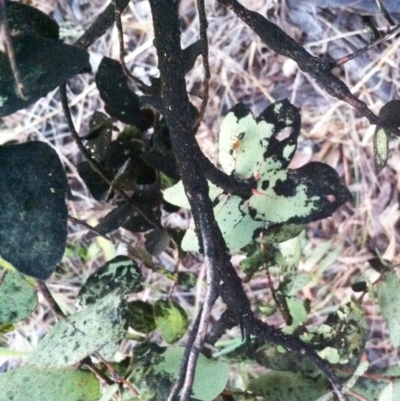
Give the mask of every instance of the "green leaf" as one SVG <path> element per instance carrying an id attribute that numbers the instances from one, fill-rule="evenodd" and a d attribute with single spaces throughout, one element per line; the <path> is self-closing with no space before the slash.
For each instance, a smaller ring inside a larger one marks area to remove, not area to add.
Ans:
<path id="1" fill-rule="evenodd" d="M 44 280 L 49 277 L 62 257 L 65 249 L 67 230 L 67 221 L 68 213 L 65 201 L 67 190 L 67 179 L 61 163 L 56 152 L 47 144 L 40 142 L 30 142 L 22 144 L 4 146 L 0 147 L 0 220 L 0 256 L 22 273 Z"/>
<path id="2" fill-rule="evenodd" d="M 211 359 L 207 359 L 204 355 L 200 354 L 198 360 L 196 367 L 196 371 L 192 391 L 192 398 L 203 401 L 212 401 L 223 391 L 227 383 L 229 376 L 229 364 Z M 179 371 L 184 353 L 184 347 L 167 347 L 167 350 L 163 353 L 161 362 L 154 366 L 154 371 L 159 374 L 165 374 L 172 377 L 175 381 L 178 377 Z"/>
<path id="3" fill-rule="evenodd" d="M 72 365 L 83 359 L 90 354 L 98 350 L 105 345 L 118 345 L 125 335 L 127 324 L 128 316 L 126 303 L 122 300 L 120 295 L 116 291 L 107 295 L 94 304 L 87 307 L 82 311 L 70 316 L 64 321 L 58 322 L 51 332 L 41 341 L 36 349 L 32 352 L 27 361 L 28 364 L 41 367 L 50 367 L 59 368 Z M 108 359 L 113 355 L 102 355 Z"/>
<path id="4" fill-rule="evenodd" d="M 395 348 L 400 347 L 400 284 L 395 272 L 392 271 L 384 275 L 382 280 L 378 282 L 377 297 L 378 295 L 378 303 L 382 314 L 388 326 L 391 343 L 392 343 Z"/>
<path id="5" fill-rule="evenodd" d="M 0 52 L 0 117 L 8 115 L 20 109 L 27 107 L 46 94 L 67 80 L 80 72 L 89 65 L 89 56 L 86 50 L 61 43 L 61 42 L 38 36 L 29 34 L 12 37 L 15 52 L 15 56 L 24 89 L 23 89 L 25 100 L 18 95 L 14 78 L 7 55 Z"/>
<path id="6" fill-rule="evenodd" d="M 376 167 L 378 171 L 382 170 L 386 166 L 388 158 L 389 148 L 389 139 L 390 135 L 386 131 L 385 129 L 377 127 L 375 131 L 373 139 L 374 157 Z"/>
<path id="7" fill-rule="evenodd" d="M 18 322 L 24 319 L 30 315 L 36 307 L 38 300 L 35 289 L 17 272 L 7 270 L 6 276 L 0 288 L 0 325 Z M 4 270 L 0 269 L 0 276 Z"/>
<path id="8" fill-rule="evenodd" d="M 156 323 L 161 332 L 164 339 L 167 343 L 171 344 L 179 340 L 185 333 L 187 329 L 188 325 L 188 318 L 186 313 L 182 307 L 178 303 L 171 301 L 158 300 L 154 306 L 154 314 Z"/>
<path id="9" fill-rule="evenodd" d="M 93 304 L 104 297 L 112 291 L 118 291 L 122 295 L 137 292 L 140 288 L 141 280 L 142 278 L 141 271 L 137 263 L 127 256 L 119 255 L 106 263 L 88 278 L 80 291 L 78 298 L 79 302 L 82 307 Z"/>
<path id="10" fill-rule="evenodd" d="M 288 371 L 272 371 L 272 372 L 253 380 L 249 384 L 247 390 L 252 392 L 255 395 L 260 396 L 269 401 L 309 401 L 314 400 L 326 393 L 327 380 L 324 377 L 320 376 L 316 378 L 306 376 L 300 373 L 296 373 Z"/>
<path id="11" fill-rule="evenodd" d="M 153 305 L 149 304 L 149 303 L 138 300 L 138 301 L 131 302 L 128 304 L 130 316 L 130 326 L 135 330 L 139 332 L 147 334 L 151 332 L 157 328 L 157 327 L 154 315 L 154 310 Z"/>
<path id="12" fill-rule="evenodd" d="M 98 381 L 94 374 L 90 372 L 71 369 L 49 369 L 39 368 L 32 366 L 25 366 L 5 373 L 0 375 L 0 401 L 60 401 L 97 401 L 100 396 L 100 390 Z"/>

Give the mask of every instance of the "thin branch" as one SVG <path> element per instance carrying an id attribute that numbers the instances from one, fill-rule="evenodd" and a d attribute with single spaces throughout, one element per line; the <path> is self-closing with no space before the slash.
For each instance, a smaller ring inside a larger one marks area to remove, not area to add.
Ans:
<path id="1" fill-rule="evenodd" d="M 5 0 L 0 0 L 0 36 L 4 44 L 5 48 L 10 64 L 14 79 L 17 89 L 17 93 L 20 98 L 26 100 L 24 93 L 24 86 L 22 82 L 21 77 L 18 66 L 16 61 L 14 47 L 12 42 L 12 38 L 9 32 L 8 27 L 6 15 L 6 4 Z"/>
<path id="2" fill-rule="evenodd" d="M 400 24 L 396 26 L 396 27 L 389 31 L 387 33 L 385 36 L 381 37 L 362 48 L 348 55 L 342 57 L 333 61 L 333 65 L 332 68 L 339 66 L 361 55 L 383 42 L 389 39 L 393 36 L 400 32 Z"/>
<path id="3" fill-rule="evenodd" d="M 186 344 L 184 354 L 182 358 L 178 379 L 172 387 L 167 401 L 172 401 L 176 400 L 181 390 L 184 383 L 191 349 L 194 343 L 199 327 L 202 311 L 202 307 L 197 316 L 193 326 L 190 333 L 188 340 Z"/>
<path id="4" fill-rule="evenodd" d="M 121 189 L 117 186 L 113 185 L 113 182 L 106 177 L 104 173 L 100 164 L 94 159 L 90 153 L 86 148 L 83 143 L 81 138 L 75 128 L 72 118 L 68 103 L 67 95 L 66 90 L 66 83 L 59 86 L 60 96 L 61 102 L 64 113 L 69 129 L 74 140 L 85 159 L 90 165 L 90 166 L 110 187 L 113 186 L 114 188 L 134 209 L 136 211 L 151 225 L 156 228 L 161 228 L 160 224 L 152 219 L 136 205 L 128 195 Z"/>
<path id="5" fill-rule="evenodd" d="M 197 4 L 199 16 L 201 46 L 203 63 L 204 70 L 203 91 L 203 95 L 202 102 L 198 117 L 195 124 L 194 129 L 195 133 L 204 117 L 205 112 L 209 98 L 209 81 L 211 76 L 210 71 L 209 61 L 208 54 L 208 42 L 207 31 L 208 23 L 206 15 L 204 0 L 197 0 Z"/>
<path id="6" fill-rule="evenodd" d="M 135 82 L 144 93 L 152 93 L 152 88 L 148 86 L 138 78 L 131 74 L 126 65 L 124 57 L 125 52 L 123 36 L 123 28 L 121 18 L 122 13 L 123 9 L 118 6 L 118 0 L 112 0 L 114 7 L 114 16 L 118 34 L 119 42 L 119 56 L 121 66 L 123 71 L 125 75 L 128 79 L 128 84 L 130 79 Z"/>
<path id="7" fill-rule="evenodd" d="M 111 242 L 114 243 L 114 240 L 105 234 L 100 233 L 97 229 L 84 221 L 73 217 L 72 216 L 68 216 L 69 220 L 70 220 L 78 224 L 83 226 L 89 230 L 93 232 L 97 235 L 102 237 Z"/>
<path id="8" fill-rule="evenodd" d="M 218 296 L 218 282 L 216 278 L 216 273 L 214 267 L 206 265 L 207 279 L 207 288 L 204 303 L 201 314 L 199 328 L 196 332 L 194 344 L 190 348 L 190 353 L 186 371 L 186 375 L 181 394 L 180 401 L 185 401 L 190 399 L 191 390 L 193 385 L 197 360 L 206 338 L 207 328 L 211 315 L 211 311 Z M 208 253 L 206 249 L 211 247 L 207 244 L 208 238 L 203 236 L 204 253 Z M 207 263 L 211 263 L 209 259 Z"/>

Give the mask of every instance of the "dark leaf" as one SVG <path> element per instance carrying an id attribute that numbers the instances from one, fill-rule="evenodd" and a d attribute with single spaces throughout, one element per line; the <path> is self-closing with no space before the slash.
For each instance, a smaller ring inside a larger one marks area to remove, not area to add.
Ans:
<path id="1" fill-rule="evenodd" d="M 96 75 L 96 83 L 101 97 L 105 103 L 105 109 L 108 114 L 127 124 L 136 126 L 141 131 L 148 129 L 152 125 L 153 117 L 153 113 L 149 110 L 141 110 L 138 96 L 129 89 L 128 85 L 128 81 L 119 62 L 106 57 L 103 57 Z"/>
<path id="2" fill-rule="evenodd" d="M 130 316 L 130 326 L 135 330 L 139 332 L 147 334 L 151 332 L 156 329 L 156 322 L 155 322 L 153 306 L 147 302 L 139 301 L 135 301 L 128 304 Z"/>
<path id="3" fill-rule="evenodd" d="M 185 74 L 189 72 L 193 67 L 196 60 L 201 53 L 201 40 L 199 40 L 186 47 L 182 52 L 183 60 L 184 64 L 184 68 Z"/>
<path id="4" fill-rule="evenodd" d="M 92 195 L 95 199 L 103 202 L 109 190 L 109 185 L 101 178 L 99 174 L 92 169 L 89 162 L 85 161 L 78 164 L 77 169 L 80 176 L 86 184 Z M 111 182 L 112 179 L 112 174 L 106 171 L 102 171 Z"/>
<path id="5" fill-rule="evenodd" d="M 36 8 L 32 7 L 31 6 L 13 1 L 7 1 L 6 10 L 7 26 L 10 34 L 13 36 L 24 34 L 31 34 L 56 40 L 59 38 L 59 27 L 55 20 Z"/>
<path id="6" fill-rule="evenodd" d="M 351 287 L 354 292 L 365 292 L 367 289 L 367 283 L 364 281 L 361 281 L 354 283 Z"/>
<path id="7" fill-rule="evenodd" d="M 21 99 L 17 94 L 14 78 L 7 55 L 0 52 L 0 117 L 5 116 L 30 105 L 68 79 L 81 72 L 85 66 L 88 66 L 89 56 L 85 50 L 56 41 L 34 35 L 20 35 L 13 38 L 13 42 L 17 64 L 24 87 L 24 94 L 26 99 Z"/>
<path id="8" fill-rule="evenodd" d="M 196 284 L 198 276 L 195 273 L 191 272 L 178 272 L 177 279 L 177 284 L 185 291 L 187 291 L 193 288 Z"/>
<path id="9" fill-rule="evenodd" d="M 110 118 L 103 113 L 95 111 L 89 123 L 90 132 L 83 138 L 87 141 L 86 146 L 90 152 L 93 158 L 99 162 L 103 161 L 109 153 L 112 140 L 112 136 L 113 126 L 114 119 Z"/>
<path id="10" fill-rule="evenodd" d="M 165 155 L 156 151 L 150 151 L 142 154 L 141 157 L 144 161 L 155 169 L 161 171 L 167 175 L 171 178 L 175 180 L 179 180 L 179 175 L 177 167 L 175 157 L 171 154 Z"/>
<path id="11" fill-rule="evenodd" d="M 148 253 L 155 257 L 157 257 L 169 244 L 171 239 L 166 229 L 158 230 L 160 229 L 155 229 L 150 232 L 147 236 L 145 243 L 145 247 Z"/>
<path id="12" fill-rule="evenodd" d="M 40 142 L 30 142 L 23 144 L 0 147 L 0 255 L 22 273 L 44 280 L 49 277 L 62 257 L 64 252 L 66 242 L 68 213 L 65 201 L 68 185 L 65 173 L 56 152 L 47 144 Z"/>

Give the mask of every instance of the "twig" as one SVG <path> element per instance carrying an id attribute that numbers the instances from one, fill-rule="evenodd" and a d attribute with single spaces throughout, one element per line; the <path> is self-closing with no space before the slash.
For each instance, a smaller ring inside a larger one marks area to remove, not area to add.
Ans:
<path id="1" fill-rule="evenodd" d="M 210 263 L 210 260 L 206 260 L 206 276 L 207 288 L 203 307 L 201 313 L 199 328 L 196 333 L 194 342 L 190 349 L 190 353 L 187 367 L 185 380 L 182 388 L 182 392 L 180 397 L 180 401 L 185 401 L 190 399 L 191 390 L 193 385 L 197 361 L 200 351 L 203 347 L 206 336 L 207 328 L 210 318 L 212 308 L 218 296 L 218 283 L 214 266 L 211 265 L 207 266 L 207 262 Z M 208 248 L 210 248 L 209 244 L 207 244 L 208 240 L 207 236 L 203 236 L 204 253 L 208 254 Z"/>
<path id="2" fill-rule="evenodd" d="M 383 16 L 387 22 L 387 29 L 388 33 L 390 29 L 390 26 L 395 24 L 389 13 L 383 5 L 381 0 L 375 0 L 380 11 Z"/>
<path id="3" fill-rule="evenodd" d="M 99 38 L 111 27 L 114 22 L 114 3 L 115 2 L 111 1 L 104 11 L 98 16 L 94 22 L 74 44 L 76 46 L 86 49 L 94 42 Z M 118 10 L 124 10 L 128 5 L 130 0 L 117 0 Z"/>
<path id="4" fill-rule="evenodd" d="M 68 216 L 69 220 L 70 220 L 85 227 L 89 230 L 111 242 L 114 243 L 114 240 L 105 234 L 100 233 L 97 229 L 84 221 L 71 216 Z"/>
<path id="5" fill-rule="evenodd" d="M 3 269 L 0 274 L 0 287 L 2 286 L 7 275 L 8 271 L 8 269 L 3 268 Z"/>
<path id="6" fill-rule="evenodd" d="M 21 99 L 26 100 L 24 93 L 24 86 L 22 82 L 19 70 L 16 61 L 14 48 L 11 36 L 9 32 L 8 27 L 6 16 L 6 4 L 5 0 L 0 0 L 0 36 L 4 44 L 16 85 L 17 89 L 17 94 Z"/>
<path id="7" fill-rule="evenodd" d="M 182 358 L 178 379 L 172 387 L 167 401 L 172 401 L 176 400 L 181 390 L 185 380 L 186 372 L 188 363 L 192 345 L 193 346 L 199 327 L 202 311 L 202 307 L 197 316 L 193 326 L 190 333 L 188 340 L 186 344 L 184 354 Z"/>
<path id="8" fill-rule="evenodd" d="M 348 55 L 342 57 L 333 61 L 332 64 L 333 64 L 332 68 L 339 66 L 359 56 L 368 51 L 379 44 L 387 40 L 392 36 L 400 32 L 400 24 L 394 28 L 390 31 L 388 31 L 386 35 L 374 41 L 362 48 Z"/>
<path id="9" fill-rule="evenodd" d="M 66 89 L 66 83 L 59 86 L 60 93 L 60 97 L 62 106 L 67 123 L 72 136 L 74 140 L 85 159 L 89 163 L 91 167 L 109 186 L 113 186 L 113 182 L 106 177 L 104 173 L 100 164 L 94 159 L 90 153 L 86 148 L 83 143 L 81 138 L 75 128 L 72 118 L 68 103 Z M 114 188 L 144 219 L 155 228 L 161 228 L 160 224 L 152 219 L 135 204 L 125 191 L 114 185 Z"/>
<path id="10" fill-rule="evenodd" d="M 119 42 L 119 56 L 121 66 L 124 73 L 128 80 L 133 80 L 139 87 L 142 91 L 146 93 L 151 93 L 152 89 L 139 79 L 130 73 L 126 65 L 124 57 L 125 52 L 123 36 L 123 30 L 121 18 L 122 13 L 123 9 L 119 7 L 116 0 L 111 0 L 114 5 L 114 16 L 118 34 Z"/>
<path id="11" fill-rule="evenodd" d="M 205 8 L 204 0 L 197 0 L 197 4 L 199 16 L 201 46 L 203 63 L 204 70 L 203 91 L 203 95 L 202 102 L 198 117 L 195 123 L 194 128 L 195 133 L 204 117 L 205 112 L 209 98 L 209 81 L 211 76 L 210 71 L 209 61 L 208 54 L 208 42 L 207 31 L 208 23 L 206 15 Z"/>
<path id="12" fill-rule="evenodd" d="M 44 280 L 37 279 L 35 280 L 40 291 L 52 310 L 60 320 L 66 320 L 66 317 L 64 313 L 55 300 L 47 286 L 47 285 Z"/>

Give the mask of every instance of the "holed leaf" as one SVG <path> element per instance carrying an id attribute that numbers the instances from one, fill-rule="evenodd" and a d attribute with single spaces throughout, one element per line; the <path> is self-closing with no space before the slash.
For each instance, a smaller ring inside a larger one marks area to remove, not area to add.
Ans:
<path id="1" fill-rule="evenodd" d="M 64 252 L 67 232 L 67 220 L 68 214 L 65 199 L 67 191 L 67 179 L 61 163 L 55 151 L 47 144 L 40 142 L 29 142 L 27 143 L 0 147 L 0 256 L 10 263 L 18 270 L 23 273 L 43 280 L 49 277 L 62 257 Z"/>
<path id="2" fill-rule="evenodd" d="M 221 124 L 220 135 L 219 161 L 225 173 L 234 175 L 239 179 L 253 179 L 256 184 L 249 199 L 243 199 L 236 195 L 225 194 L 222 190 L 209 183 L 209 195 L 214 203 L 214 214 L 229 249 L 232 253 L 250 243 L 259 230 L 269 228 L 275 225 L 303 224 L 330 216 L 338 207 L 351 198 L 349 191 L 341 181 L 334 169 L 321 163 L 310 163 L 296 170 L 287 169 L 296 149 L 297 140 L 300 130 L 300 116 L 297 109 L 286 100 L 271 104 L 258 119 L 254 118 L 250 110 L 241 104 L 236 105 L 227 115 Z M 183 207 L 189 207 L 181 182 L 164 191 L 164 197 L 168 202 Z M 183 250 L 192 251 L 199 250 L 193 224 L 186 233 L 181 245 Z M 284 127 L 291 127 L 290 135 L 280 141 L 277 136 Z"/>
<path id="3" fill-rule="evenodd" d="M 24 87 L 24 91 L 25 100 L 18 96 L 14 78 L 7 55 L 0 52 L 0 117 L 8 115 L 20 109 L 27 107 L 68 79 L 81 72 L 84 68 L 89 66 L 89 55 L 85 50 L 53 40 L 35 35 L 27 34 L 12 37 L 15 53 L 16 61 Z"/>
<path id="4" fill-rule="evenodd" d="M 25 401 L 52 401 L 56 400 L 71 401 L 97 401 L 100 397 L 100 390 L 98 381 L 95 375 L 91 372 L 72 369 L 46 369 L 29 366 L 23 366 L 0 375 L 0 401 L 8 401 L 12 400 Z"/>
<path id="5" fill-rule="evenodd" d="M 12 323 L 20 321 L 24 319 L 30 315 L 36 307 L 38 301 L 36 292 L 21 275 L 19 272 L 7 270 L 5 279 L 0 287 L 0 325 Z M 0 269 L 0 276 L 3 271 L 4 270 Z"/>

